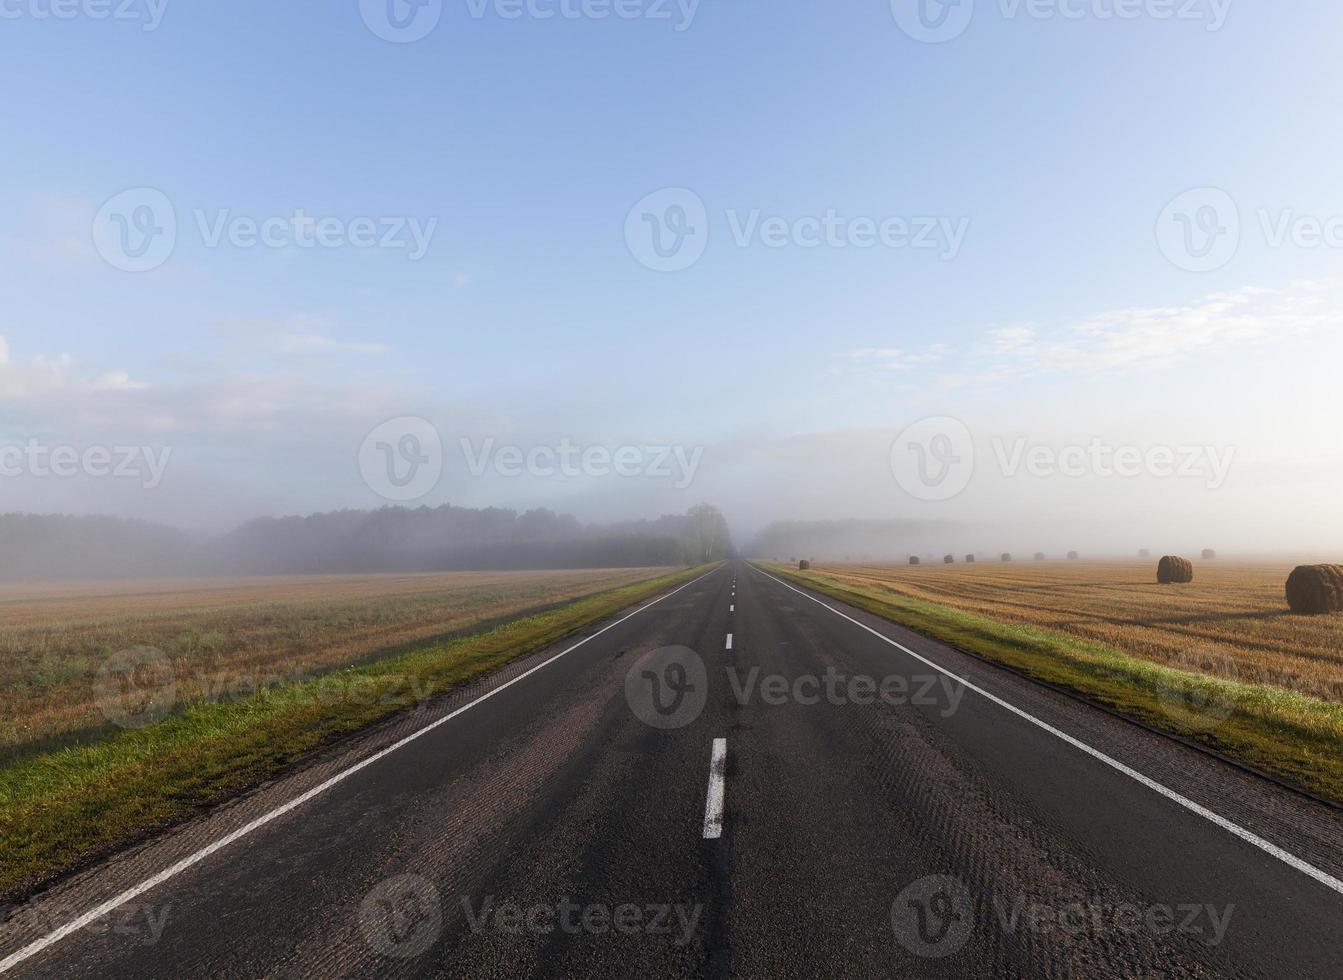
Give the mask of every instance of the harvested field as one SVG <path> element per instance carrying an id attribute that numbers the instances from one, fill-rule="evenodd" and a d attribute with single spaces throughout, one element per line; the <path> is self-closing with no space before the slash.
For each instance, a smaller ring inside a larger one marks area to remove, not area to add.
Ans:
<path id="1" fill-rule="evenodd" d="M 94 693 L 99 668 L 113 653 L 138 646 L 161 649 L 174 663 L 180 699 L 295 679 L 356 662 L 386 649 L 476 628 L 485 623 L 662 574 L 664 569 L 621 569 L 509 572 L 483 572 L 138 581 L 94 584 L 14 585 L 0 588 L 0 759 L 26 747 L 41 747 L 106 726 Z"/>
<path id="2" fill-rule="evenodd" d="M 1283 590 L 1294 564 L 1221 562 L 1198 566 L 1194 583 L 1175 590 L 1155 584 L 1151 561 L 1071 562 L 1022 565 L 981 564 L 925 568 L 916 575 L 897 565 L 818 565 L 817 574 L 982 615 L 1002 622 L 1030 625 L 1105 644 L 1149 661 L 1189 670 L 1201 651 L 1212 650 L 1231 660 L 1239 680 L 1267 684 L 1343 703 L 1343 615 L 1308 617 L 1291 614 Z"/>

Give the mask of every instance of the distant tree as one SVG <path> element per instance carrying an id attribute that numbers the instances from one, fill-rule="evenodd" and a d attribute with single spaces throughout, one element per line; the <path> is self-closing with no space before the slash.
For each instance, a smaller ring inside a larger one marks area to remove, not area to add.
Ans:
<path id="1" fill-rule="evenodd" d="M 695 562 L 700 563 L 719 560 L 726 558 L 731 548 L 730 532 L 725 518 L 717 508 L 708 504 L 699 504 L 690 508 L 688 514 L 691 524 L 695 549 Z"/>

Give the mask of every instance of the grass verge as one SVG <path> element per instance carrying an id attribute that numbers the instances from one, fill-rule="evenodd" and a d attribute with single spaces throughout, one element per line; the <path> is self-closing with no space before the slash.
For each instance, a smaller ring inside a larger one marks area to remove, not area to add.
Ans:
<path id="1" fill-rule="evenodd" d="M 194 702 L 148 728 L 124 730 L 90 744 L 72 746 L 24 760 L 0 772 L 0 899 L 15 900 L 58 876 L 251 787 L 300 761 L 305 755 L 413 705 L 429 695 L 442 693 L 704 572 L 695 568 L 606 591 L 439 643 L 391 652 L 387 656 L 238 699 Z"/>
<path id="2" fill-rule="evenodd" d="M 1073 638 L 1036 627 L 1015 625 L 870 587 L 857 587 L 817 573 L 804 573 L 770 563 L 759 563 L 766 571 L 913 629 L 931 638 L 1011 668 L 1037 680 L 1063 688 L 1152 727 L 1198 743 L 1233 760 L 1283 780 L 1316 795 L 1343 804 L 1343 705 L 1275 687 L 1182 671 L 1138 658 L 1105 644 Z"/>

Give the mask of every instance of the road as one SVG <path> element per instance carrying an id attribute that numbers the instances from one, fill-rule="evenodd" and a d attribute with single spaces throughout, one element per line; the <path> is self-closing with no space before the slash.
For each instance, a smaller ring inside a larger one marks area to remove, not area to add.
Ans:
<path id="1" fill-rule="evenodd" d="M 1333 809 L 884 621 L 732 561 L 678 590 L 346 744 L 306 768 L 63 884 L 18 911 L 0 933 L 0 959 L 15 977 L 819 977 L 1337 977 L 1343 958 L 1343 818 Z M 105 915 L 62 935 L 103 902 Z"/>

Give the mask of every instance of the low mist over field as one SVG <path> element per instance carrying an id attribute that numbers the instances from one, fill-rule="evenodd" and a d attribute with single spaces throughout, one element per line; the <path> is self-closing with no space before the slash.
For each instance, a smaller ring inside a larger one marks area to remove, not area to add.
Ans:
<path id="1" fill-rule="evenodd" d="M 683 515 L 608 525 L 584 525 L 572 517 L 542 510 L 519 513 L 498 509 L 478 510 L 450 507 L 408 509 L 399 507 L 254 521 L 220 536 L 190 533 L 150 523 L 103 517 L 0 515 L 0 548 L 6 556 L 0 567 L 0 580 L 146 577 L 179 575 L 302 574 L 479 569 L 540 569 L 690 565 L 727 558 L 732 546 L 726 523 L 714 508 L 701 504 Z"/>
<path id="2" fill-rule="evenodd" d="M 1267 298 L 1255 291 L 1182 309 L 1130 311 L 1043 328 L 997 328 L 926 346 L 814 351 L 807 364 L 779 368 L 779 351 L 759 354 L 774 383 L 747 371 L 726 385 L 719 362 L 627 398 L 617 412 L 542 384 L 525 392 L 445 392 L 424 378 L 393 386 L 363 375 L 334 326 L 312 324 L 301 354 L 278 355 L 273 348 L 298 345 L 292 327 L 255 325 L 245 335 L 270 346 L 185 373 L 160 360 L 121 371 L 116 351 L 92 358 L 47 354 L 41 346 L 0 344 L 0 508 L 8 512 L 126 517 L 217 539 L 260 517 L 377 510 L 389 506 L 554 512 L 587 527 L 616 527 L 685 512 L 705 500 L 722 510 L 740 547 L 778 537 L 776 522 L 877 522 L 877 543 L 836 525 L 807 549 L 831 555 L 1019 549 L 1129 555 L 1140 549 L 1215 547 L 1231 554 L 1343 553 L 1336 489 L 1343 484 L 1343 407 L 1329 373 L 1343 354 L 1331 286 Z M 416 360 L 414 345 L 377 355 L 377 370 Z"/>

